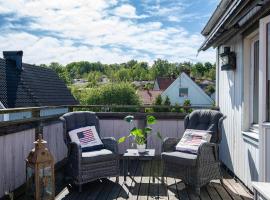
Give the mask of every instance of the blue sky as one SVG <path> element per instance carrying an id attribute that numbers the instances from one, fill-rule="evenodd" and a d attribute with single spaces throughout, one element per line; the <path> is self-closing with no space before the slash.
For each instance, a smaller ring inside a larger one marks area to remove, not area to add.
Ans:
<path id="1" fill-rule="evenodd" d="M 43 63 L 47 64 L 54 61 L 64 64 L 74 61 L 84 60 L 93 61 L 100 61 L 104 63 L 119 63 L 134 59 L 151 63 L 158 58 L 167 59 L 173 62 L 190 61 L 194 62 L 199 61 L 215 61 L 215 53 L 213 49 L 203 52 L 196 56 L 197 51 L 204 38 L 199 34 L 219 2 L 219 0 L 127 0 L 65 0 L 60 1 L 50 0 L 27 1 L 19 0 L 0 1 L 0 50 L 24 50 L 24 62 L 39 64 Z"/>

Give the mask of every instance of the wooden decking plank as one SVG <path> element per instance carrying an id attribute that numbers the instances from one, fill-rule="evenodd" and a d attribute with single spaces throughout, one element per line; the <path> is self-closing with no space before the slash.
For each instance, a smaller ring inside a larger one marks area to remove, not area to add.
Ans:
<path id="1" fill-rule="evenodd" d="M 130 190 L 132 186 L 134 183 L 134 182 L 133 178 L 136 173 L 137 169 L 139 165 L 139 162 L 137 161 L 131 161 L 130 166 L 129 164 L 130 170 L 130 176 L 127 176 L 127 179 L 122 186 L 123 186 L 123 188 L 119 194 L 118 198 L 116 199 L 129 199 L 130 194 Z"/>
<path id="2" fill-rule="evenodd" d="M 158 186 L 156 176 L 157 176 L 157 172 L 156 171 L 158 170 L 157 166 L 158 168 L 156 160 L 152 160 L 154 161 L 150 161 L 152 162 L 151 173 L 151 177 L 149 187 L 148 199 L 157 199 L 158 197 Z"/>
<path id="3" fill-rule="evenodd" d="M 252 196 L 241 184 L 235 181 L 232 177 L 225 173 L 224 185 L 220 184 L 219 180 L 214 180 L 208 185 L 202 188 L 200 196 L 196 195 L 194 188 L 187 188 L 183 182 L 177 183 L 181 180 L 176 178 L 165 177 L 165 181 L 166 185 L 162 183 L 162 168 L 160 160 L 146 161 L 142 166 L 142 161 L 130 161 L 130 176 L 126 176 L 128 181 L 124 182 L 123 172 L 123 168 L 121 165 L 121 175 L 119 178 L 119 183 L 116 183 L 115 177 L 107 179 L 103 179 L 103 181 L 97 181 L 83 185 L 83 193 L 79 193 L 77 188 L 69 186 L 63 181 L 56 180 L 57 187 L 61 188 L 59 193 L 56 198 L 58 200 L 73 200 L 77 199 L 84 200 L 90 200 L 95 199 L 100 200 L 105 199 L 109 200 L 114 199 L 137 199 L 141 200 L 152 199 L 166 199 L 173 200 L 177 199 L 186 200 L 251 200 Z"/>
<path id="4" fill-rule="evenodd" d="M 200 197 L 196 194 L 194 189 L 189 187 L 187 187 L 188 195 L 189 199 L 192 200 L 200 200 Z"/>
<path id="5" fill-rule="evenodd" d="M 159 159 L 157 162 L 158 168 L 158 177 L 157 179 L 159 187 L 159 198 L 162 199 L 167 199 L 167 200 L 169 199 L 166 185 L 163 183 L 162 182 L 163 166 L 163 161 L 162 163 Z"/>
<path id="6" fill-rule="evenodd" d="M 212 181 L 210 184 L 214 187 L 222 199 L 230 200 L 232 199 L 231 197 L 223 187 L 218 181 Z"/>
<path id="7" fill-rule="evenodd" d="M 232 185 L 230 183 L 232 179 L 231 180 L 225 179 L 223 179 L 224 184 L 223 186 L 225 189 L 230 195 L 234 200 L 242 200 L 241 196 L 238 194 L 237 189 L 236 191 L 234 187 L 232 187 Z"/>
<path id="8" fill-rule="evenodd" d="M 240 183 L 235 180 L 232 176 L 225 172 L 225 170 L 223 170 L 224 178 L 223 178 L 226 183 L 226 181 L 232 186 L 230 187 L 234 188 L 235 193 L 239 195 L 242 199 L 247 200 L 253 199 L 252 194 L 250 194 L 250 192 Z"/>
<path id="9" fill-rule="evenodd" d="M 173 199 L 173 200 L 175 199 L 179 199 L 177 188 L 176 183 L 174 178 L 168 177 L 164 177 L 166 186 L 167 194 L 168 192 L 168 197 L 170 200 Z"/>
<path id="10" fill-rule="evenodd" d="M 189 200 L 189 198 L 186 186 L 185 185 L 180 179 L 175 178 L 175 181 L 177 189 L 179 199 L 188 200 Z"/>
<path id="11" fill-rule="evenodd" d="M 210 185 L 212 184 L 208 184 L 206 187 L 207 190 L 209 195 L 212 200 L 222 200 L 215 188 L 212 186 Z"/>
<path id="12" fill-rule="evenodd" d="M 130 187 L 130 192 L 129 199 L 137 199 L 139 194 L 140 186 L 142 180 L 142 176 L 144 165 L 143 166 L 142 162 L 139 162 L 135 175 L 133 177 L 133 183 L 134 183 L 132 187 Z"/>
<path id="13" fill-rule="evenodd" d="M 207 186 L 205 186 L 201 188 L 200 197 L 201 200 L 211 200 L 211 198 L 208 193 L 206 187 Z"/>
<path id="14" fill-rule="evenodd" d="M 151 161 L 144 161 L 144 165 L 142 177 L 140 187 L 138 198 L 138 200 L 146 200 L 148 197 L 149 188 L 151 173 Z"/>

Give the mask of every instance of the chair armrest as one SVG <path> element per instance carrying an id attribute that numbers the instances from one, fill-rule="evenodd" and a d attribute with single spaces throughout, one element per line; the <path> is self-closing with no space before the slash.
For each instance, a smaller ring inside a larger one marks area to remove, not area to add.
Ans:
<path id="1" fill-rule="evenodd" d="M 110 137 L 105 137 L 107 138 L 103 138 L 101 139 L 106 149 L 110 150 L 115 153 L 118 154 L 118 142 L 114 139 L 116 138 Z"/>
<path id="2" fill-rule="evenodd" d="M 179 138 L 172 138 L 166 137 L 163 141 L 162 147 L 162 151 L 165 152 L 174 151 L 175 149 L 175 147 L 180 140 Z"/>
<path id="3" fill-rule="evenodd" d="M 69 144 L 68 142 L 68 146 L 69 156 L 73 156 L 71 157 L 78 159 L 76 158 L 81 157 L 82 153 L 82 150 L 80 144 L 78 144 L 74 142 L 70 142 Z"/>
<path id="4" fill-rule="evenodd" d="M 218 144 L 214 143 L 205 142 L 199 146 L 198 153 L 198 160 L 200 164 L 216 162 L 219 161 L 218 150 Z"/>

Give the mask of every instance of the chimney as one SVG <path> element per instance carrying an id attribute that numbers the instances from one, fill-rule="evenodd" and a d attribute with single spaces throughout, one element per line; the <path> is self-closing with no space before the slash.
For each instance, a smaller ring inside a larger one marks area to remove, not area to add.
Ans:
<path id="1" fill-rule="evenodd" d="M 11 60 L 15 62 L 16 64 L 16 68 L 20 71 L 22 71 L 23 70 L 22 65 L 22 61 L 23 51 L 3 51 L 3 53 L 4 59 Z"/>

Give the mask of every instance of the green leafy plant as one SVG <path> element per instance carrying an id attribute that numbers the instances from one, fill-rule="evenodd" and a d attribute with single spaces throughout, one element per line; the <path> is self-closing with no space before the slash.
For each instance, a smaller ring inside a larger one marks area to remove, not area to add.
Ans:
<path id="1" fill-rule="evenodd" d="M 153 125 L 157 123 L 156 117 L 149 115 L 146 118 L 146 122 L 147 126 L 145 128 L 141 129 L 136 127 L 134 123 L 134 116 L 130 115 L 127 116 L 123 119 L 130 124 L 130 127 L 134 127 L 129 129 L 129 134 L 120 138 L 119 137 L 118 143 L 122 143 L 126 141 L 127 138 L 132 137 L 133 137 L 135 142 L 140 145 L 145 144 L 146 144 L 147 138 L 152 132 L 153 129 L 152 129 L 151 125 Z M 162 137 L 160 133 L 158 131 L 156 134 L 159 139 L 162 139 Z"/>

